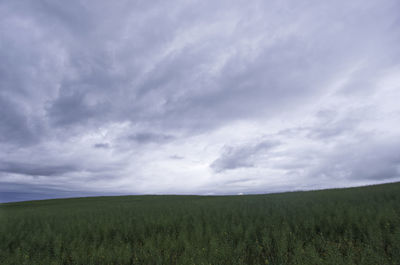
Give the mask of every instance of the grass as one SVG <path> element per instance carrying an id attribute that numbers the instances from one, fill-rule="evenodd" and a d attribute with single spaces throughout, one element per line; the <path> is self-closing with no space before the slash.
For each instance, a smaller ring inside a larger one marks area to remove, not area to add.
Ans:
<path id="1" fill-rule="evenodd" d="M 0 204 L 0 264 L 30 265 L 43 264 L 213 264 L 371 264 L 400 264 L 400 183 L 387 184 L 357 188 L 261 195 L 232 196 L 137 196 L 77 198 Z"/>

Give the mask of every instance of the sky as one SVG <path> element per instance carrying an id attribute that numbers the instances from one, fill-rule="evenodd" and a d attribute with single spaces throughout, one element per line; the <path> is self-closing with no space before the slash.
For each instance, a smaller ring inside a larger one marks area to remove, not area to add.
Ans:
<path id="1" fill-rule="evenodd" d="M 308 0 L 219 0 L 124 1 L 88 0 L 53 1 L 3 0 L 0 4 L 0 202 L 65 197 L 134 194 L 193 194 L 206 195 L 247 194 L 366 185 L 400 180 L 400 2 L 396 0 L 346 0 L 330 1 Z"/>

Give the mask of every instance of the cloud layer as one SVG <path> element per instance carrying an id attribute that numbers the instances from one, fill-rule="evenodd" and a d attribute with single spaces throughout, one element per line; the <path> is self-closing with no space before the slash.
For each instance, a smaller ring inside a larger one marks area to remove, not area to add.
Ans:
<path id="1" fill-rule="evenodd" d="M 298 1 L 151 1 L 67 1 L 6 1 L 0 3 L 0 190 L 4 201 L 23 199 L 101 194 L 188 193 L 205 194 L 265 193 L 277 191 L 358 185 L 400 180 L 400 84 L 400 3 L 394 0 L 340 1 L 329 3 L 314 0 Z"/>

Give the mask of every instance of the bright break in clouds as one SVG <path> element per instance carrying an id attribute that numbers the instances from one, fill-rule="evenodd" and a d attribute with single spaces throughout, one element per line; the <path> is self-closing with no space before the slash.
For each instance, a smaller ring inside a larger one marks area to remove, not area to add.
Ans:
<path id="1" fill-rule="evenodd" d="M 279 191 L 360 185 L 400 180 L 400 2 L 396 0 L 319 1 L 315 0 L 259 1 L 139 1 L 52 1 L 4 0 L 0 5 L 0 201 L 91 195 L 130 194 L 209 194 L 264 193 Z"/>

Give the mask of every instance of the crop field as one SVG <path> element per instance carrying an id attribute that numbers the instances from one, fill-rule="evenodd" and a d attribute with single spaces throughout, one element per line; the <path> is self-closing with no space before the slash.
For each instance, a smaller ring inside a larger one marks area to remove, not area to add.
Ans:
<path id="1" fill-rule="evenodd" d="M 49 264 L 213 264 L 371 264 L 400 264 L 400 183 L 388 184 L 356 188 L 260 195 L 230 196 L 138 196 L 100 197 L 50 200 L 0 204 L 0 264 L 30 265 Z"/>

